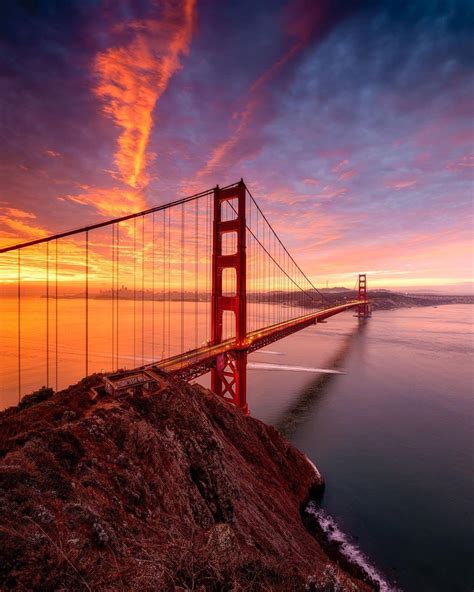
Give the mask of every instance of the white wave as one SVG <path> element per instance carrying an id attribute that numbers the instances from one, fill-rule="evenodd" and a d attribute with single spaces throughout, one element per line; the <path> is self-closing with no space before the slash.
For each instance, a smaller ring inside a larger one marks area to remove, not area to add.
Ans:
<path id="1" fill-rule="evenodd" d="M 317 477 L 321 479 L 321 475 L 319 471 L 313 462 L 305 455 L 305 457 L 307 461 L 312 467 L 314 470 Z"/>
<path id="2" fill-rule="evenodd" d="M 346 557 L 350 563 L 358 566 L 363 572 L 371 583 L 376 586 L 379 592 L 402 592 L 399 588 L 394 587 L 386 581 L 382 575 L 370 562 L 363 552 L 353 543 L 349 541 L 347 535 L 339 529 L 334 519 L 323 510 L 317 507 L 314 502 L 310 502 L 306 508 L 306 512 L 313 514 L 328 540 L 338 544 L 340 553 Z"/>
<path id="3" fill-rule="evenodd" d="M 274 355 L 283 356 L 286 354 L 283 352 L 276 351 L 263 349 L 258 351 L 258 354 L 263 354 Z"/>
<path id="4" fill-rule="evenodd" d="M 294 366 L 279 364 L 275 364 L 259 362 L 248 362 L 248 368 L 258 370 L 280 370 L 300 372 L 320 373 L 327 374 L 345 374 L 345 372 L 340 370 L 330 369 L 311 368 L 307 367 L 298 366 Z"/>

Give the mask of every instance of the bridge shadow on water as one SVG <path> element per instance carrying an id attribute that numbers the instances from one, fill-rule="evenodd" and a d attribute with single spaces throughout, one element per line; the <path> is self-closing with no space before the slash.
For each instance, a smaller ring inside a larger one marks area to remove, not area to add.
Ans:
<path id="1" fill-rule="evenodd" d="M 320 374 L 314 379 L 303 389 L 289 408 L 285 410 L 281 417 L 276 421 L 274 425 L 286 438 L 290 440 L 300 426 L 304 424 L 309 418 L 316 404 L 328 391 L 330 387 L 337 379 L 339 374 Z M 337 352 L 328 362 L 327 367 L 332 369 L 339 370 L 343 369 L 350 353 L 353 349 L 357 342 L 361 341 L 367 327 L 367 319 L 359 319 L 358 324 L 346 338 Z"/>

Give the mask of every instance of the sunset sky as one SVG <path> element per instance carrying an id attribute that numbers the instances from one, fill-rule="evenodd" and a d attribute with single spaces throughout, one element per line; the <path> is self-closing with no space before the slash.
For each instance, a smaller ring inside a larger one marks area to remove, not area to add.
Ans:
<path id="1" fill-rule="evenodd" d="M 353 285 L 356 272 L 367 271 L 372 287 L 437 288 L 447 291 L 468 291 L 473 271 L 473 45 L 474 5 L 468 0 L 359 1 L 355 0 L 53 0 L 5 0 L 0 6 L 0 245 L 7 245 L 137 211 L 219 184 L 224 185 L 243 178 L 292 253 L 311 278 L 321 285 Z"/>

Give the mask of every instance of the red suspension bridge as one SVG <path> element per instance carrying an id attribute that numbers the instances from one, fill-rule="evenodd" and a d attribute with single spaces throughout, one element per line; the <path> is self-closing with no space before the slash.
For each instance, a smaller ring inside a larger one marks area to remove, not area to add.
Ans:
<path id="1" fill-rule="evenodd" d="M 1 375 L 3 390 L 15 390 L 20 397 L 43 384 L 57 390 L 93 372 L 115 372 L 120 369 L 163 369 L 188 381 L 211 372 L 211 390 L 247 412 L 246 369 L 248 354 L 291 334 L 349 309 L 355 309 L 360 319 L 370 315 L 365 274 L 360 274 L 356 285 L 357 297 L 351 300 L 335 301 L 317 289 L 293 258 L 242 180 L 231 186 L 213 189 L 157 207 L 100 223 L 0 249 L 0 278 L 3 290 L 2 297 L 4 371 Z"/>

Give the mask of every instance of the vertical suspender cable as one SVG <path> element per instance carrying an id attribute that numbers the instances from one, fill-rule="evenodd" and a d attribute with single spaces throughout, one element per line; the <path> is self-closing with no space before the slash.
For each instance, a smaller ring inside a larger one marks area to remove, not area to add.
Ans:
<path id="1" fill-rule="evenodd" d="M 111 369 L 114 370 L 115 366 L 115 225 L 110 226 L 112 230 L 111 245 L 111 263 L 112 267 L 111 282 L 111 288 L 112 310 L 112 323 L 111 344 L 112 362 Z"/>
<path id="2" fill-rule="evenodd" d="M 272 232 L 270 231 L 269 238 L 270 236 L 270 247 L 271 249 L 270 254 L 271 276 L 270 274 L 271 290 L 271 304 L 272 312 L 271 316 L 272 320 L 272 324 L 275 324 L 276 320 L 275 314 L 276 314 L 275 300 L 276 296 L 275 279 L 275 273 L 276 269 L 275 264 L 275 250 L 274 237 Z"/>
<path id="3" fill-rule="evenodd" d="M 168 239 L 168 267 L 168 306 L 168 312 L 167 316 L 168 324 L 167 338 L 168 346 L 168 357 L 170 357 L 171 349 L 171 210 L 169 207 L 168 212 L 168 233 L 167 231 Z"/>
<path id="4" fill-rule="evenodd" d="M 268 255 L 266 252 L 265 257 L 266 264 L 265 269 L 266 293 L 266 324 L 268 324 L 270 319 L 270 305 L 269 307 L 270 302 L 269 295 L 269 284 L 270 272 L 269 274 L 270 266 L 270 260 Z M 264 246 L 267 252 L 268 252 L 269 247 L 267 247 L 266 238 L 266 233 L 265 231 L 266 227 L 264 222 L 263 230 L 264 228 Z"/>
<path id="5" fill-rule="evenodd" d="M 261 300 L 262 322 L 261 326 L 263 327 L 266 325 L 265 320 L 265 278 L 265 253 L 262 246 L 261 253 L 261 276 L 262 280 L 261 285 Z M 262 245 L 264 245 L 264 229 L 262 224 L 260 231 L 261 233 Z"/>
<path id="6" fill-rule="evenodd" d="M 145 303 L 145 218 L 146 217 L 142 216 L 142 278 L 141 285 L 142 289 L 141 306 L 141 317 L 142 339 L 142 366 L 145 362 Z"/>
<path id="7" fill-rule="evenodd" d="M 198 346 L 198 272 L 199 268 L 198 253 L 198 227 L 199 201 L 197 198 L 195 201 L 195 226 L 194 230 L 195 246 L 195 268 L 194 272 L 195 278 L 195 294 L 194 298 L 195 302 L 194 310 L 195 322 L 195 350 Z"/>
<path id="8" fill-rule="evenodd" d="M 260 302 L 260 247 L 257 240 L 255 243 L 255 247 L 256 259 L 255 263 L 256 279 L 256 299 L 255 314 L 256 318 L 255 321 L 256 324 L 255 329 L 259 328 Z M 256 214 L 256 226 L 255 233 L 258 240 L 259 236 L 259 214 L 257 209 Z"/>
<path id="9" fill-rule="evenodd" d="M 117 223 L 116 232 L 116 307 L 115 305 L 116 319 L 115 325 L 116 331 L 116 343 L 115 348 L 116 360 L 116 364 L 117 370 L 119 367 L 119 341 L 120 315 L 119 311 L 120 295 L 120 285 L 119 281 L 120 275 L 119 276 L 120 268 L 120 223 Z"/>
<path id="10" fill-rule="evenodd" d="M 274 267 L 273 258 L 274 255 L 273 250 L 273 237 L 271 232 L 269 228 L 269 254 L 270 252 L 269 261 L 269 266 L 270 270 L 269 272 L 270 294 L 271 324 L 274 324 L 274 297 L 273 274 Z"/>
<path id="11" fill-rule="evenodd" d="M 180 353 L 184 353 L 184 204 L 181 204 L 181 348 Z"/>
<path id="12" fill-rule="evenodd" d="M 247 286 L 247 332 L 249 332 L 253 329 L 251 320 L 252 310 L 251 302 L 248 301 L 248 295 L 252 293 L 253 274 L 252 263 L 252 243 L 251 236 L 245 229 L 246 234 L 247 256 L 246 260 L 247 266 L 247 279 L 249 280 Z M 248 214 L 246 214 L 246 218 L 249 222 L 249 228 L 252 228 L 251 209 L 251 205 L 246 198 L 246 202 L 248 209 Z"/>
<path id="13" fill-rule="evenodd" d="M 85 307 L 85 376 L 88 376 L 89 362 L 89 231 L 86 231 L 86 243 L 85 266 L 85 270 L 86 274 L 85 279 L 85 294 L 86 298 Z"/>
<path id="14" fill-rule="evenodd" d="M 161 296 L 162 300 L 162 320 L 161 318 L 162 326 L 162 354 L 161 358 L 164 359 L 166 350 L 165 345 L 165 311 L 166 300 L 165 296 L 166 280 L 166 259 L 165 255 L 166 243 L 166 210 L 163 210 L 163 225 L 162 248 L 162 292 Z"/>
<path id="15" fill-rule="evenodd" d="M 152 309 L 151 332 L 151 354 L 152 362 L 155 362 L 155 212 L 153 212 L 152 217 Z"/>
<path id="16" fill-rule="evenodd" d="M 276 297 L 277 311 L 277 322 L 280 323 L 281 321 L 281 294 L 280 289 L 281 271 L 278 266 L 280 265 L 280 246 L 278 243 L 276 246 L 276 254 L 277 262 L 276 275 L 277 273 L 276 279 L 277 293 Z"/>
<path id="17" fill-rule="evenodd" d="M 263 327 L 265 326 L 265 310 L 264 299 L 265 285 L 264 260 L 265 254 L 263 248 L 264 247 L 260 247 L 260 279 L 261 277 L 260 285 L 261 289 L 260 290 L 260 311 L 261 319 L 260 326 Z M 261 221 L 260 221 L 259 227 L 260 239 L 263 246 L 263 239 L 262 232 Z"/>
<path id="18" fill-rule="evenodd" d="M 58 327 L 58 270 L 58 241 L 56 238 L 55 243 L 55 390 L 58 391 L 58 332 L 59 334 Z"/>
<path id="19" fill-rule="evenodd" d="M 133 359 L 134 369 L 136 366 L 136 218 L 134 218 L 133 230 Z"/>
<path id="20" fill-rule="evenodd" d="M 46 300 L 46 355 L 46 387 L 49 387 L 49 331 L 49 242 L 46 242 L 46 292 L 45 296 Z"/>
<path id="21" fill-rule="evenodd" d="M 21 376 L 22 372 L 21 359 L 21 250 L 18 250 L 17 269 L 17 337 L 18 359 L 18 364 L 17 368 L 18 372 L 18 400 L 20 403 L 21 397 Z"/>
<path id="22" fill-rule="evenodd" d="M 211 335 L 210 328 L 210 310 L 209 312 L 210 304 L 210 291 L 209 280 L 211 261 L 212 254 L 210 252 L 210 223 L 209 221 L 211 208 L 210 207 L 210 194 L 208 194 L 206 198 L 206 233 L 205 231 L 206 239 L 206 252 L 205 259 L 206 263 L 205 274 L 206 272 L 205 289 L 206 294 L 205 297 L 205 320 L 206 322 L 205 335 L 206 340 L 210 346 L 211 341 L 210 339 Z"/>

